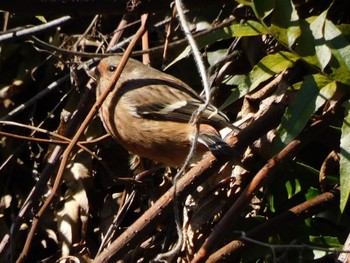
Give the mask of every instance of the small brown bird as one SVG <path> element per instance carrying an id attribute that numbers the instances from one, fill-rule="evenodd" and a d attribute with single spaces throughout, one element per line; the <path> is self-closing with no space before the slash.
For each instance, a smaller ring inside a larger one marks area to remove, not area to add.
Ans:
<path id="1" fill-rule="evenodd" d="M 190 123 L 192 115 L 204 101 L 198 94 L 182 81 L 174 77 L 147 66 L 133 59 L 129 59 L 117 83 L 102 105 L 100 111 L 100 116 L 106 130 L 119 144 L 132 153 L 172 167 L 178 167 L 183 164 L 189 152 L 197 126 Z M 198 143 L 193 161 L 198 161 L 209 149 L 216 157 L 217 155 L 238 154 L 222 140 L 218 131 L 229 125 L 227 117 L 216 109 L 213 105 L 209 105 L 200 119 Z M 101 94 L 107 86 L 120 61 L 121 56 L 111 56 L 101 60 L 95 71 L 96 78 L 98 79 L 97 96 Z"/>

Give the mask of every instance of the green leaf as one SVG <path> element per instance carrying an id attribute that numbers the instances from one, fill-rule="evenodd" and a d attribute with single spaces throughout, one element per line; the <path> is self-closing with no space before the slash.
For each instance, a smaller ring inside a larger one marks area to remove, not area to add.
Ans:
<path id="1" fill-rule="evenodd" d="M 219 109 L 223 109 L 251 91 L 258 87 L 262 82 L 266 81 L 275 75 L 283 71 L 288 68 L 292 67 L 299 58 L 293 54 L 288 52 L 283 51 L 275 54 L 270 55 L 266 56 L 254 66 L 250 73 L 246 76 L 242 75 L 236 75 L 225 81 L 225 84 L 230 85 L 236 85 L 236 88 L 232 89 L 232 93 L 229 97 L 223 104 Z"/>
<path id="2" fill-rule="evenodd" d="M 296 178 L 292 181 L 286 181 L 285 185 L 288 195 L 288 199 L 292 198 L 294 195 L 300 192 L 301 192 L 301 188 L 299 180 Z"/>
<path id="3" fill-rule="evenodd" d="M 253 0 L 253 9 L 256 15 L 259 19 L 263 19 L 265 18 L 272 13 L 273 9 L 274 9 L 276 0 Z"/>
<path id="4" fill-rule="evenodd" d="M 340 31 L 343 36 L 344 37 L 348 40 L 346 41 L 350 41 L 350 24 L 339 24 L 341 25 L 336 25 L 337 27 Z"/>
<path id="5" fill-rule="evenodd" d="M 316 55 L 321 67 L 322 71 L 324 70 L 324 69 L 328 64 L 332 56 L 331 51 L 327 45 L 326 46 L 326 41 L 324 36 L 325 30 L 325 26 L 327 11 L 329 10 L 326 10 L 313 21 L 310 25 L 310 30 L 312 31 L 314 42 L 315 47 Z"/>
<path id="6" fill-rule="evenodd" d="M 348 201 L 350 193 L 350 101 L 343 102 L 343 106 L 345 109 L 345 115 L 343 123 L 341 130 L 340 151 L 340 187 L 341 191 L 340 198 L 340 208 L 342 212 L 343 212 Z"/>
<path id="7" fill-rule="evenodd" d="M 252 6 L 252 2 L 249 0 L 235 0 L 236 2 L 242 4 L 246 6 Z"/>
<path id="8" fill-rule="evenodd" d="M 197 47 L 200 49 L 206 46 L 221 40 L 232 38 L 232 31 L 229 26 L 227 27 L 218 29 L 213 31 L 211 34 L 205 35 L 197 39 Z M 190 46 L 187 46 L 181 53 L 178 57 L 174 59 L 171 63 L 164 68 L 164 70 L 165 70 L 181 60 L 188 57 L 192 52 Z"/>
<path id="9" fill-rule="evenodd" d="M 239 85 L 244 88 L 248 92 L 253 90 L 257 87 L 263 82 L 269 79 L 276 74 L 281 72 L 286 69 L 292 67 L 299 58 L 293 54 L 289 52 L 282 51 L 275 54 L 270 55 L 266 56 L 257 63 L 252 70 L 243 80 Z"/>
<path id="10" fill-rule="evenodd" d="M 310 187 L 305 194 L 306 200 L 310 200 L 317 197 L 319 194 L 320 196 L 320 192 L 319 189 L 313 188 L 315 187 Z"/>
<path id="11" fill-rule="evenodd" d="M 321 71 L 326 70 L 326 73 L 335 80 L 344 84 L 350 85 L 350 76 L 349 72 L 350 66 L 350 46 L 346 37 L 342 35 L 342 31 L 338 28 L 330 21 L 326 19 L 327 11 L 324 11 L 319 17 L 310 17 L 306 20 L 300 20 L 301 35 L 295 50 L 300 57 L 309 64 L 320 69 Z M 343 26 L 342 29 L 349 34 L 350 32 L 350 28 Z"/>
<path id="12" fill-rule="evenodd" d="M 227 49 L 217 49 L 219 50 L 209 51 L 207 53 L 207 59 L 210 66 L 213 66 L 214 64 L 225 56 L 226 56 L 227 52 Z"/>
<path id="13" fill-rule="evenodd" d="M 232 38 L 233 37 L 254 36 L 267 34 L 268 32 L 264 26 L 260 23 L 256 21 L 251 20 L 247 20 L 244 24 L 233 23 L 230 27 L 226 28 L 224 28 L 227 34 L 231 34 Z"/>
<path id="14" fill-rule="evenodd" d="M 349 43 L 338 28 L 330 21 L 326 19 L 325 24 L 325 39 L 332 50 L 332 52 L 337 59 L 340 63 L 341 65 L 345 65 L 349 71 L 350 69 L 350 47 Z"/>
<path id="15" fill-rule="evenodd" d="M 349 72 L 350 68 L 350 47 L 349 43 L 346 38 L 342 35 L 341 31 L 330 21 L 326 19 L 325 26 L 325 40 L 327 41 L 327 45 L 330 47 L 332 54 L 334 58 L 330 61 L 330 65 L 333 71 L 331 76 L 338 81 L 347 85 L 350 85 L 350 76 Z"/>
<path id="16" fill-rule="evenodd" d="M 232 93 L 230 95 L 226 100 L 219 108 L 219 110 L 222 110 L 236 101 L 240 98 L 242 97 L 249 92 L 249 87 L 248 87 L 244 85 L 238 85 L 241 83 L 245 80 L 246 76 L 244 75 L 235 75 L 224 81 L 225 84 L 229 85 L 233 85 L 238 86 L 232 89 Z"/>
<path id="17" fill-rule="evenodd" d="M 289 0 L 277 0 L 272 15 L 272 21 L 270 29 L 276 39 L 291 48 L 295 42 L 300 36 L 301 32 L 299 22 L 299 17 L 293 3 Z"/>
<path id="18" fill-rule="evenodd" d="M 303 169 L 301 170 L 303 173 L 307 173 L 309 175 L 313 175 L 317 177 L 317 181 L 318 180 L 319 172 L 320 171 L 311 166 L 302 162 L 298 162 L 300 161 L 296 162 L 299 168 L 299 169 Z"/>
<path id="19" fill-rule="evenodd" d="M 274 150 L 277 152 L 290 142 L 297 137 L 311 117 L 325 102 L 331 98 L 336 90 L 336 82 L 320 74 L 310 75 L 306 76 L 303 83 L 294 100 L 287 109 L 277 130 L 277 133 L 279 137 L 274 144 Z"/>
<path id="20" fill-rule="evenodd" d="M 349 70 L 345 69 L 345 67 L 341 67 L 337 68 L 332 68 L 333 72 L 330 75 L 331 77 L 339 82 L 349 86 L 350 84 L 350 74 Z"/>
<path id="21" fill-rule="evenodd" d="M 319 245 L 317 246 L 322 246 L 326 245 L 329 247 L 341 249 L 343 246 L 341 242 L 339 241 L 338 237 L 326 236 L 310 236 L 310 242 Z"/>
<path id="22" fill-rule="evenodd" d="M 45 24 L 46 22 L 47 24 L 47 21 L 44 16 L 36 16 L 36 18 L 40 21 Z"/>
<path id="23" fill-rule="evenodd" d="M 315 44 L 315 40 L 312 32 L 310 28 L 310 24 L 309 21 L 301 20 L 300 23 L 301 34 L 299 40 L 298 39 L 298 44 L 295 49 L 296 53 L 305 61 L 309 64 L 315 67 L 320 68 L 321 68 L 321 66 L 316 55 Z"/>

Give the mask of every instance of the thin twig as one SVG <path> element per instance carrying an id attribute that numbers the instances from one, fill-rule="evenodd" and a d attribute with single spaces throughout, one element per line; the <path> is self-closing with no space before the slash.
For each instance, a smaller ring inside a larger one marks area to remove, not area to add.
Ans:
<path id="1" fill-rule="evenodd" d="M 83 133 L 88 125 L 90 121 L 96 114 L 101 105 L 110 92 L 114 86 L 116 81 L 119 77 L 136 42 L 143 33 L 145 29 L 145 23 L 142 23 L 134 38 L 130 43 L 124 54 L 120 63 L 116 71 L 111 80 L 110 84 L 99 98 L 98 98 L 81 125 L 78 130 L 73 137 L 70 143 L 65 150 L 62 156 L 62 158 L 56 177 L 55 181 L 50 194 L 37 214 L 33 221 L 32 226 L 29 233 L 23 249 L 17 261 L 17 263 L 23 262 L 26 258 L 30 248 L 32 240 L 36 231 L 40 219 L 50 204 L 54 197 L 61 182 L 62 177 L 71 153 L 74 147 L 77 143 L 80 137 Z"/>
<path id="2" fill-rule="evenodd" d="M 9 133 L 1 131 L 0 132 L 2 135 L 19 139 L 22 139 L 30 141 L 42 142 L 56 144 L 68 144 L 70 141 L 70 139 L 62 135 L 37 127 L 23 124 L 15 122 L 9 121 L 1 121 L 0 119 L 0 124 L 20 127 L 32 130 L 33 131 L 38 132 L 61 139 L 62 140 L 45 139 L 26 136 Z M 90 154 L 94 157 L 98 159 L 99 159 L 96 155 L 83 145 L 84 143 L 82 142 L 78 142 L 77 145 L 82 149 Z"/>
<path id="3" fill-rule="evenodd" d="M 176 16 L 177 10 L 176 12 L 176 7 L 177 6 L 173 5 L 172 10 L 172 15 L 166 30 L 166 34 L 164 43 L 163 58 L 162 57 L 163 65 L 164 65 L 167 63 L 168 59 L 167 60 L 169 47 L 170 41 L 170 37 L 173 31 L 173 23 L 174 19 Z"/>
<path id="4" fill-rule="evenodd" d="M 11 12 L 4 12 L 3 14 L 4 16 L 4 18 L 3 21 L 4 19 L 2 31 L 4 32 L 7 31 L 9 21 L 10 13 Z"/>
<path id="5" fill-rule="evenodd" d="M 56 145 L 48 157 L 46 164 L 41 173 L 39 179 L 32 190 L 28 195 L 23 205 L 22 205 L 17 217 L 13 224 L 11 225 L 10 232 L 5 235 L 2 239 L 0 245 L 0 254 L 2 255 L 6 253 L 6 249 L 10 242 L 16 242 L 11 240 L 9 239 L 15 237 L 21 225 L 25 219 L 29 217 L 29 214 L 38 209 L 33 205 L 39 205 L 37 201 L 43 194 L 44 189 L 46 189 L 48 185 L 47 183 L 56 169 L 56 165 L 60 159 L 64 148 L 60 145 Z M 82 95 L 76 110 L 72 116 L 64 131 L 64 136 L 69 137 L 73 136 L 77 126 L 79 125 L 86 115 L 88 108 L 91 103 L 89 100 L 92 96 L 92 89 L 88 84 L 87 87 Z M 12 259 L 11 262 L 15 262 Z"/>
<path id="6" fill-rule="evenodd" d="M 101 15 L 95 15 L 93 19 L 90 23 L 89 25 L 83 33 L 84 34 L 81 34 L 77 41 L 76 41 L 72 47 L 73 50 L 77 50 L 77 47 L 81 41 L 85 38 L 92 28 L 96 23 L 100 16 Z"/>
<path id="7" fill-rule="evenodd" d="M 180 23 L 186 36 L 188 42 L 189 42 L 197 68 L 201 78 L 203 87 L 205 92 L 205 103 L 202 108 L 198 111 L 200 112 L 200 111 L 204 112 L 205 108 L 209 105 L 210 101 L 210 90 L 208 78 L 206 69 L 202 60 L 202 58 L 197 45 L 188 26 L 188 23 L 185 16 L 184 11 L 183 4 L 181 0 L 175 0 L 176 6 L 179 16 Z M 200 117 L 200 113 L 199 116 L 197 117 Z"/>
<path id="8" fill-rule="evenodd" d="M 119 24 L 112 38 L 107 47 L 107 52 L 109 52 L 115 44 L 115 43 L 119 42 L 119 38 L 120 39 L 125 28 L 127 28 L 128 24 L 128 19 L 129 19 L 128 15 L 124 15 L 119 23 Z"/>
<path id="9" fill-rule="evenodd" d="M 219 244 L 218 240 L 222 240 L 227 232 L 235 223 L 238 220 L 240 212 L 248 205 L 254 193 L 287 161 L 294 157 L 297 152 L 301 150 L 304 145 L 312 138 L 314 138 L 316 133 L 320 132 L 325 125 L 325 120 L 318 120 L 309 129 L 302 134 L 300 138 L 294 140 L 290 143 L 278 154 L 267 162 L 267 164 L 258 172 L 250 183 L 220 221 L 215 227 L 213 231 L 209 237 L 199 250 L 195 257 L 191 262 L 194 263 L 203 262 Z"/>
<path id="10" fill-rule="evenodd" d="M 142 37 L 142 49 L 149 49 L 149 34 L 147 30 Z M 143 64 L 148 65 L 146 66 L 150 65 L 150 57 L 149 53 L 146 53 L 142 55 L 142 60 Z M 145 16 L 148 16 L 144 14 L 141 16 L 141 20 L 143 20 Z"/>
<path id="11" fill-rule="evenodd" d="M 36 26 L 33 26 L 29 28 L 20 29 L 15 31 L 10 31 L 0 35 L 0 44 L 2 41 L 9 40 L 15 38 L 30 36 L 44 32 L 54 27 L 59 26 L 63 24 L 73 20 L 74 19 L 70 16 L 64 16 L 47 23 Z"/>
<path id="12" fill-rule="evenodd" d="M 197 45 L 188 26 L 188 23 L 186 19 L 183 4 L 181 0 L 175 0 L 175 5 L 179 16 L 179 20 L 188 42 L 191 48 L 195 62 L 202 81 L 203 88 L 205 92 L 205 101 L 192 116 L 192 122 L 196 127 L 193 137 L 193 139 L 190 150 L 186 158 L 184 163 L 181 168 L 178 172 L 174 177 L 174 209 L 176 228 L 177 228 L 178 240 L 175 246 L 171 250 L 161 254 L 157 255 L 154 261 L 171 261 L 174 256 L 180 251 L 183 244 L 183 236 L 181 223 L 181 219 L 179 213 L 179 207 L 177 195 L 177 182 L 178 178 L 182 175 L 190 163 L 195 152 L 198 140 L 199 135 L 200 121 L 199 122 L 201 116 L 206 109 L 210 102 L 210 92 L 206 69 L 205 68 Z"/>
<path id="13" fill-rule="evenodd" d="M 118 228 L 120 223 L 123 219 L 133 203 L 134 200 L 136 195 L 136 190 L 132 190 L 132 191 L 128 196 L 125 201 L 123 205 L 118 212 L 118 213 L 115 217 L 106 234 L 102 240 L 100 246 L 96 255 L 99 255 L 101 252 L 107 245 L 111 240 L 112 239 L 115 232 Z"/>
<path id="14" fill-rule="evenodd" d="M 83 52 L 79 51 L 79 52 L 69 50 L 52 45 L 43 41 L 36 37 L 32 36 L 31 38 L 34 42 L 34 43 L 43 48 L 52 52 L 57 52 L 64 55 L 73 56 L 87 57 L 94 58 L 103 58 L 121 53 L 115 53 L 115 51 L 120 49 L 126 45 L 135 36 L 130 36 L 108 50 L 109 52 L 103 54 L 99 53 Z M 234 18 L 230 18 L 218 25 L 203 31 L 194 34 L 194 38 L 198 39 L 199 38 L 206 36 L 213 33 L 215 31 L 231 24 Z M 156 47 L 145 50 L 136 51 L 132 52 L 132 56 L 137 56 L 142 55 L 146 53 L 163 52 L 165 45 L 161 45 Z M 168 44 L 168 48 L 173 48 L 183 44 L 187 43 L 187 39 L 179 39 L 181 40 L 174 41 Z M 161 23 L 160 24 L 166 23 L 171 19 L 168 19 Z"/>
<path id="15" fill-rule="evenodd" d="M 174 206 L 174 191 L 175 187 L 173 186 L 164 194 L 130 226 L 122 233 L 103 251 L 94 260 L 95 263 L 113 262 L 113 259 L 120 258 L 128 253 L 132 249 L 143 241 L 149 238 L 148 234 L 155 229 L 157 225 L 161 224 L 171 212 Z M 280 119 L 286 107 L 279 105 L 273 105 L 269 111 L 267 111 L 256 120 L 250 124 L 228 142 L 231 147 L 235 146 L 236 150 L 243 151 L 256 140 L 278 125 Z M 183 176 L 179 180 L 177 184 L 177 198 L 182 201 L 187 195 L 191 193 L 210 176 L 219 169 L 227 161 L 222 159 L 216 159 L 213 155 L 209 153 L 198 163 Z"/>
<path id="16" fill-rule="evenodd" d="M 274 217 L 244 234 L 238 240 L 234 240 L 224 246 L 211 255 L 206 262 L 210 263 L 219 262 L 231 262 L 236 255 L 243 249 L 248 249 L 248 243 L 261 245 L 271 248 L 272 252 L 276 249 L 280 248 L 287 249 L 292 248 L 294 245 L 274 245 L 265 243 L 260 241 L 276 233 L 280 228 L 285 228 L 299 220 L 299 221 L 328 209 L 330 206 L 339 205 L 339 189 L 336 189 L 322 194 L 310 200 L 304 202 L 288 210 L 281 214 Z M 322 249 L 329 251 L 329 248 L 320 248 L 303 245 L 304 248 L 315 249 Z M 294 246 L 294 247 L 298 248 L 298 246 Z"/>
<path id="17" fill-rule="evenodd" d="M 35 96 L 26 102 L 20 105 L 11 111 L 11 112 L 4 116 L 0 118 L 1 121 L 9 120 L 17 115 L 25 109 L 26 109 L 31 106 L 39 100 L 61 86 L 66 82 L 69 81 L 69 75 L 65 75 L 65 76 L 52 83 L 46 88 Z"/>

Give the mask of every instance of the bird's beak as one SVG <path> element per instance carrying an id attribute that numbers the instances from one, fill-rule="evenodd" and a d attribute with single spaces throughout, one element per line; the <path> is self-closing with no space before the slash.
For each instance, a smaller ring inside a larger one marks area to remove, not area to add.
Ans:
<path id="1" fill-rule="evenodd" d="M 100 79 L 99 78 L 101 77 L 101 74 L 98 68 L 98 66 L 96 66 L 92 68 L 89 72 L 90 76 L 96 81 Z"/>

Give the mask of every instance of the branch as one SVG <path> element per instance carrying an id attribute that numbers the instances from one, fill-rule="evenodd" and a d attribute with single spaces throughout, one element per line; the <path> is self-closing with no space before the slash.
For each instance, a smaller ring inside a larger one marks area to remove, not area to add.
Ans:
<path id="1" fill-rule="evenodd" d="M 73 18 L 69 16 L 64 16 L 49 22 L 48 23 L 21 29 L 20 30 L 16 30 L 14 31 L 10 30 L 0 35 L 0 42 L 7 40 L 12 40 L 15 38 L 30 36 L 45 32 L 46 31 L 52 28 L 54 28 L 58 26 L 62 26 L 64 24 L 73 20 Z M 0 4 L 1 6 L 1 1 Z"/>
<path id="2" fill-rule="evenodd" d="M 101 14 L 107 14 L 120 15 L 132 12 L 143 13 L 164 11 L 165 10 L 169 10 L 172 0 L 159 1 L 155 0 L 144 1 L 138 0 L 108 0 L 74 1 L 58 0 L 54 1 L 32 0 L 28 0 L 24 1 L 20 0 L 0 0 L 0 9 L 18 14 L 22 14 L 27 16 L 32 15 L 40 15 L 51 16 L 68 15 L 79 16 Z M 185 3 L 188 8 L 207 6 L 212 4 L 231 3 L 231 1 L 225 0 L 214 1 L 208 0 L 186 0 Z"/>
<path id="3" fill-rule="evenodd" d="M 256 191 L 265 184 L 267 180 L 270 180 L 277 170 L 280 169 L 285 162 L 290 160 L 307 144 L 316 137 L 317 134 L 321 132 L 326 125 L 329 117 L 329 115 L 323 119 L 316 121 L 298 138 L 289 143 L 279 154 L 269 160 L 266 164 L 255 176 L 248 186 L 244 190 L 237 200 L 227 212 L 220 222 L 216 225 L 212 233 L 200 249 L 195 257 L 192 261 L 193 263 L 202 262 L 215 250 L 218 245 L 218 240 L 222 240 L 227 233 L 233 226 L 239 218 L 242 210 L 250 203 L 251 199 Z"/>
<path id="4" fill-rule="evenodd" d="M 37 214 L 34 219 L 26 241 L 23 249 L 16 263 L 24 262 L 27 257 L 33 238 L 39 223 L 40 218 L 44 213 L 50 204 L 56 194 L 58 188 L 61 182 L 62 177 L 68 161 L 73 150 L 83 132 L 84 132 L 90 121 L 96 114 L 100 106 L 103 102 L 116 82 L 119 77 L 136 42 L 145 30 L 145 26 L 146 22 L 142 23 L 133 40 L 129 45 L 124 54 L 120 64 L 119 64 L 110 84 L 105 91 L 97 100 L 79 128 L 73 137 L 71 141 L 63 153 L 61 162 L 56 176 L 55 181 L 50 194 L 41 208 Z"/>
<path id="5" fill-rule="evenodd" d="M 251 230 L 239 240 L 235 240 L 229 243 L 211 255 L 206 262 L 208 263 L 221 262 L 232 262 L 233 258 L 243 249 L 246 249 L 250 242 L 247 242 L 247 239 L 262 240 L 276 233 L 279 229 L 287 227 L 297 221 L 300 221 L 306 218 L 324 211 L 330 207 L 335 205 L 339 205 L 339 196 L 340 194 L 339 189 L 336 189 L 322 194 L 310 200 L 304 202 L 292 208 L 280 215 L 269 220 L 265 223 Z"/>
<path id="6" fill-rule="evenodd" d="M 94 263 L 111 262 L 116 258 L 120 258 L 144 240 L 148 238 L 148 234 L 160 223 L 168 216 L 172 209 L 174 194 L 174 185 L 154 204 L 148 210 L 120 235 L 117 239 L 112 242 L 110 246 L 94 259 Z M 240 131 L 236 137 L 232 137 L 228 142 L 229 146 L 234 146 L 238 151 L 242 151 L 255 141 L 277 125 L 286 107 L 280 105 L 274 104 L 267 112 L 244 129 Z M 180 202 L 196 189 L 196 187 L 202 183 L 220 168 L 227 160 L 222 159 L 218 160 L 212 154 L 208 154 L 204 159 L 178 180 L 177 185 L 176 196 Z"/>

